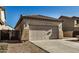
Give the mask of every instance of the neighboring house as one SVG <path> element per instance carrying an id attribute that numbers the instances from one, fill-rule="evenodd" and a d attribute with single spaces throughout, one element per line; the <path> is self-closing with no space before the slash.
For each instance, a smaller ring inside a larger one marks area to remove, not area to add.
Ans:
<path id="1" fill-rule="evenodd" d="M 21 35 L 21 40 L 25 40 L 23 41 L 28 40 L 48 40 L 51 39 L 49 40 L 56 39 L 63 38 L 62 24 L 61 21 L 57 21 L 59 20 L 51 17 L 40 15 L 36 15 L 22 16 L 21 14 L 20 18 L 15 27 L 15 30 L 19 30 Z"/>
<path id="2" fill-rule="evenodd" d="M 0 7 L 0 30 L 15 30 L 10 26 L 6 25 L 6 18 L 5 9 L 2 7 Z"/>
<path id="3" fill-rule="evenodd" d="M 7 24 L 6 19 L 5 9 L 2 7 L 0 7 L 0 41 L 5 40 L 5 41 L 8 40 L 14 39 L 14 37 L 17 36 L 18 38 L 18 35 L 16 35 L 15 31 L 11 26 Z M 18 32 L 17 31 L 17 33 L 18 33 Z M 15 33 L 15 36 L 14 35 Z"/>
<path id="4" fill-rule="evenodd" d="M 63 33 L 65 37 L 75 37 L 79 35 L 79 17 L 77 17 L 73 16 L 73 17 L 62 16 L 58 19 L 61 21 L 62 21 L 62 25 Z"/>

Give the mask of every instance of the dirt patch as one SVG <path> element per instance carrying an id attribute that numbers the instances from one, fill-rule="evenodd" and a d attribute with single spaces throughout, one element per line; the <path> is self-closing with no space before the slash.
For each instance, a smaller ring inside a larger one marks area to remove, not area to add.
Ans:
<path id="1" fill-rule="evenodd" d="M 4 53 L 7 52 L 8 46 L 7 44 L 0 44 L 0 53 Z"/>
<path id="2" fill-rule="evenodd" d="M 13 43 L 8 44 L 8 51 L 6 52 L 11 53 L 44 53 L 48 52 L 43 49 L 37 46 L 29 41 L 27 41 L 23 43 L 15 43 L 17 44 Z"/>
<path id="3" fill-rule="evenodd" d="M 49 52 L 41 48 L 29 41 L 25 42 L 27 43 L 23 43 L 23 47 L 24 46 L 26 50 L 30 51 L 32 53 L 47 53 Z"/>

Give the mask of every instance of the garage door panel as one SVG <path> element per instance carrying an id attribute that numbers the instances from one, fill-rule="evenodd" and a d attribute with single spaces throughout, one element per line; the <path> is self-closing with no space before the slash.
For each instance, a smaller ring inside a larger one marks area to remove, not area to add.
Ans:
<path id="1" fill-rule="evenodd" d="M 30 36 L 32 40 L 41 40 L 48 39 L 46 35 L 45 31 L 35 30 L 31 30 L 30 32 Z"/>
<path id="2" fill-rule="evenodd" d="M 30 40 L 50 40 L 48 39 L 52 38 L 50 39 L 57 38 L 58 32 L 57 34 L 58 29 L 57 31 L 58 28 L 57 27 L 45 26 L 30 26 L 30 33 L 29 34 Z M 48 33 L 49 31 L 49 35 Z"/>

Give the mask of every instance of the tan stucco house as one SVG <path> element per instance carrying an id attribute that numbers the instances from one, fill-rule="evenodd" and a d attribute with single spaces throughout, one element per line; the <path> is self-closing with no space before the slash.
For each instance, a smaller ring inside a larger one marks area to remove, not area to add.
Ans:
<path id="1" fill-rule="evenodd" d="M 63 38 L 62 24 L 61 21 L 57 21 L 59 20 L 52 17 L 45 16 L 41 15 L 33 15 L 25 16 L 21 15 L 20 18 L 15 27 L 15 30 L 19 30 L 21 35 L 21 40 L 50 40 L 54 39 Z"/>
<path id="2" fill-rule="evenodd" d="M 70 17 L 66 16 L 62 16 L 58 19 L 61 21 L 62 21 L 62 25 L 63 33 L 65 37 L 75 37 L 79 35 L 79 17 L 74 17 L 76 16 Z"/>

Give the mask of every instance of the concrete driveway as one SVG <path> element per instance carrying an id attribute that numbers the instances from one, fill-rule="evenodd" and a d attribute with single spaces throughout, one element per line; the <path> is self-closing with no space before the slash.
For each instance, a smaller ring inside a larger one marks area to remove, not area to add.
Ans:
<path id="1" fill-rule="evenodd" d="M 31 42 L 43 49 L 49 52 L 54 53 L 79 53 L 79 43 L 68 41 L 66 41 L 61 39 L 59 40 L 45 40 L 31 41 Z"/>

